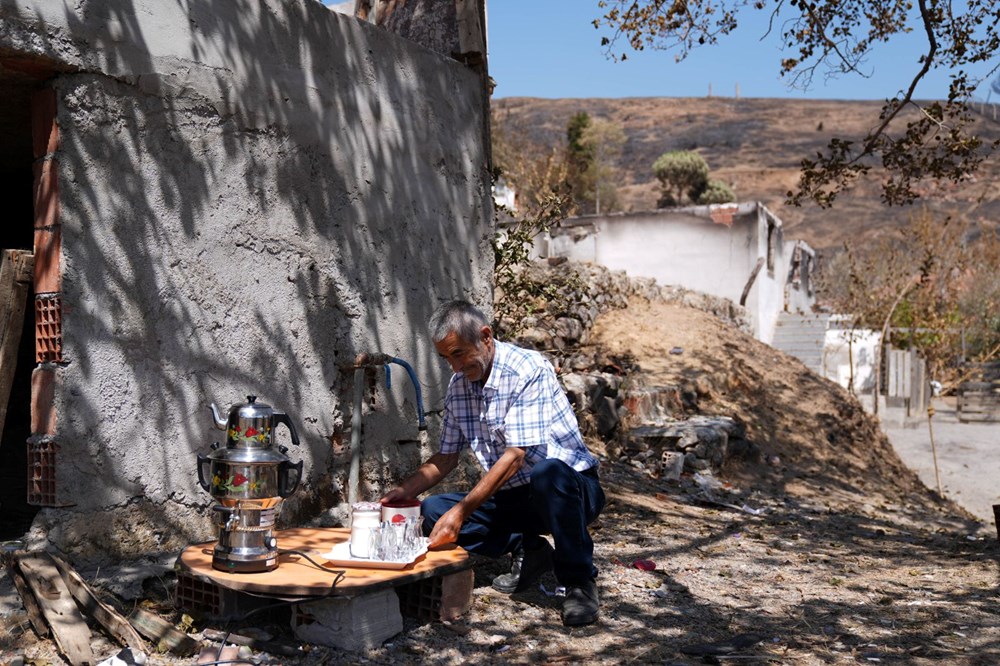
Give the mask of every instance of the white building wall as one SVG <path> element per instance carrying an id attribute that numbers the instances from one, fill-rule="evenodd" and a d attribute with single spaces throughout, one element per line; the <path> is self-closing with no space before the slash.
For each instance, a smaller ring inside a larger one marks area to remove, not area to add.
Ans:
<path id="1" fill-rule="evenodd" d="M 785 309 L 785 285 L 788 269 L 788 259 L 783 241 L 783 232 L 779 221 L 775 218 L 762 206 L 757 207 L 757 222 L 749 232 L 754 235 L 753 241 L 756 246 L 756 256 L 753 260 L 755 266 L 758 258 L 764 259 L 764 263 L 748 296 L 747 306 L 752 310 L 756 338 L 768 344 L 772 343 L 779 314 Z M 769 235 L 769 227 L 773 228 Z"/>
<path id="2" fill-rule="evenodd" d="M 595 261 L 613 270 L 625 270 L 630 276 L 654 278 L 662 285 L 680 285 L 686 288 L 727 298 L 737 302 L 751 270 L 751 238 L 745 233 L 734 233 L 729 227 L 690 215 L 678 214 L 667 219 L 661 214 L 632 215 L 627 218 L 605 218 L 596 223 L 598 232 L 595 241 Z"/>
<path id="3" fill-rule="evenodd" d="M 781 222 L 759 203 L 744 203 L 718 207 L 697 207 L 697 213 L 684 209 L 580 218 L 558 230 L 541 251 L 547 256 L 561 256 L 578 261 L 593 261 L 613 270 L 623 270 L 630 276 L 656 279 L 659 284 L 677 286 L 729 299 L 738 304 L 759 258 L 764 261 L 747 295 L 745 306 L 752 320 L 756 337 L 767 343 L 772 342 L 778 317 L 785 308 L 786 282 L 790 267 L 791 253 L 783 238 Z M 711 216 L 721 210 L 728 211 L 731 224 L 713 220 Z M 771 238 L 772 268 L 767 265 L 769 239 L 767 231 L 769 223 L 775 230 Z"/>
<path id="4" fill-rule="evenodd" d="M 853 389 L 856 394 L 871 393 L 874 380 L 874 370 L 880 333 L 872 330 L 839 328 L 830 327 L 826 334 L 823 365 L 825 377 L 848 389 L 853 383 Z"/>

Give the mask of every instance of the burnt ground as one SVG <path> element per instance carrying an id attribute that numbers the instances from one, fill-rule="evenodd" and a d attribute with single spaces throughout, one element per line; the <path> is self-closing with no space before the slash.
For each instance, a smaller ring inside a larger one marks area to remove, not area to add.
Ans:
<path id="1" fill-rule="evenodd" d="M 477 565 L 473 609 L 461 622 L 451 625 L 407 621 L 404 631 L 376 650 L 353 654 L 315 645 L 294 659 L 257 651 L 253 657 L 262 663 L 303 664 L 613 663 L 974 664 L 1000 664 L 1000 608 L 997 604 L 997 534 L 959 507 L 934 495 L 899 459 L 878 426 L 845 391 L 807 371 L 801 364 L 696 310 L 676 305 L 635 302 L 626 310 L 603 314 L 594 330 L 594 345 L 614 354 L 629 353 L 642 372 L 629 380 L 650 385 L 690 385 L 697 392 L 699 413 L 740 418 L 761 455 L 729 462 L 711 485 L 689 474 L 674 482 L 606 456 L 601 473 L 610 503 L 594 527 L 603 617 L 593 626 L 568 630 L 559 623 L 559 598 L 540 589 L 507 597 L 488 585 L 505 562 L 483 561 Z M 7 661 L 16 653 L 37 663 L 63 664 L 50 641 L 39 640 L 29 629 L 15 627 L 3 648 Z M 147 584 L 145 605 L 178 623 L 183 616 L 170 607 L 170 575 Z M 286 619 L 276 616 L 232 628 L 292 640 Z M 193 660 L 152 654 L 149 664 L 187 664 Z M 218 626 L 191 618 L 193 635 Z M 608 453 L 600 442 L 592 443 L 596 453 Z M 666 353 L 675 346 L 684 349 L 678 356 Z M 541 581 L 551 592 L 554 580 Z"/>

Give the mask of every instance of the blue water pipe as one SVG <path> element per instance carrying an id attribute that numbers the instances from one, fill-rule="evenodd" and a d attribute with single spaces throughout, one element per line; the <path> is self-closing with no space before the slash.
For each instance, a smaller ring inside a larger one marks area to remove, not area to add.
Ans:
<path id="1" fill-rule="evenodd" d="M 415 389 L 418 417 L 418 430 L 423 431 L 427 429 L 423 407 L 421 386 L 411 365 L 404 360 L 394 357 L 389 357 L 385 366 L 386 382 L 386 389 L 391 389 L 391 377 L 390 364 L 395 364 L 399 365 L 405 369 Z"/>

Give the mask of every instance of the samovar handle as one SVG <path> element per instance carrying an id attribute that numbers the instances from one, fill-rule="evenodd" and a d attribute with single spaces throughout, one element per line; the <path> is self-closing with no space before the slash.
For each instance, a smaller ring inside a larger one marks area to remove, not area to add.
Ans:
<path id="1" fill-rule="evenodd" d="M 197 458 L 197 474 L 199 483 L 204 490 L 208 492 L 212 491 L 210 480 L 206 475 L 204 471 L 206 465 L 210 466 L 213 460 L 207 456 L 198 453 Z"/>
<path id="2" fill-rule="evenodd" d="M 286 413 L 276 412 L 272 416 L 272 423 L 277 424 L 282 423 L 286 425 L 290 433 L 291 440 L 293 445 L 299 446 L 299 438 L 295 428 L 291 420 Z"/>
<path id="3" fill-rule="evenodd" d="M 278 485 L 278 492 L 280 497 L 287 498 L 293 494 L 301 481 L 303 465 L 303 461 L 294 464 L 289 461 L 282 461 L 279 466 Z M 289 478 L 291 470 L 295 470 L 294 482 Z"/>

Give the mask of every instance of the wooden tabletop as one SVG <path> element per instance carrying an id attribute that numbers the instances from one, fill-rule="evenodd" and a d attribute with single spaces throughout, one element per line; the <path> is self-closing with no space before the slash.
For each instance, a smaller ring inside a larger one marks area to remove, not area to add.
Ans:
<path id="1" fill-rule="evenodd" d="M 316 564 L 295 553 L 280 554 L 278 568 L 267 572 L 251 573 L 231 573 L 214 569 L 212 565 L 214 542 L 192 545 L 182 551 L 178 560 L 181 570 L 196 576 L 206 578 L 218 585 L 229 589 L 285 597 L 314 596 L 352 596 L 375 591 L 430 577 L 464 570 L 472 565 L 467 552 L 460 547 L 453 545 L 429 551 L 415 562 L 400 570 L 346 567 L 333 565 L 319 555 L 330 552 L 334 544 L 349 540 L 350 530 L 346 528 L 293 528 L 275 532 L 280 551 L 300 551 L 309 555 Z M 332 587 L 338 572 L 343 572 L 343 578 Z"/>

